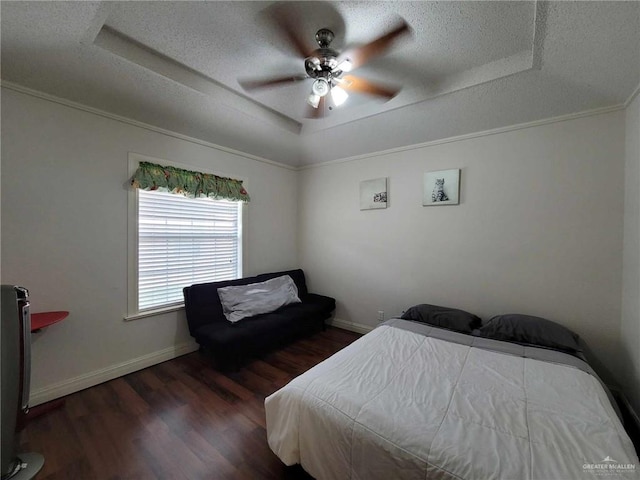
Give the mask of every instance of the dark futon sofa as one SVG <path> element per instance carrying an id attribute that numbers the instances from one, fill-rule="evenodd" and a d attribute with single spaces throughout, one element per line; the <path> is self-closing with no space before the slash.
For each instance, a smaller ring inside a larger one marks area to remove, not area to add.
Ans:
<path id="1" fill-rule="evenodd" d="M 324 321 L 330 317 L 335 307 L 335 299 L 308 292 L 304 273 L 301 269 L 270 273 L 228 281 L 197 284 L 184 288 L 185 309 L 190 333 L 205 352 L 211 355 L 216 363 L 223 368 L 234 367 L 249 357 L 256 356 L 301 336 L 313 333 L 324 329 Z M 296 285 L 301 302 L 286 305 L 272 312 L 245 318 L 235 323 L 230 322 L 225 317 L 217 290 L 221 287 L 243 285 L 265 281 L 282 275 L 289 275 Z"/>

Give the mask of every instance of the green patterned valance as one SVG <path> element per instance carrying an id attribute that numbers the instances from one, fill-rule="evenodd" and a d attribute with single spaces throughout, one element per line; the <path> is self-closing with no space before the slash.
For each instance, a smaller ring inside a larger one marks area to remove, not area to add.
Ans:
<path id="1" fill-rule="evenodd" d="M 161 190 L 192 197 L 206 197 L 218 200 L 228 200 L 249 202 L 250 198 L 241 181 L 234 179 L 172 167 L 159 165 L 147 162 L 140 162 L 139 166 L 131 181 L 133 187 L 148 190 Z"/>

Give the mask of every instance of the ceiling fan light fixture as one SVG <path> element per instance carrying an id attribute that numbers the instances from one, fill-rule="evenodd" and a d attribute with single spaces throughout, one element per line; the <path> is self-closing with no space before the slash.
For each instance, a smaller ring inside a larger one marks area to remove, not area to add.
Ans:
<path id="1" fill-rule="evenodd" d="M 338 86 L 334 86 L 331 90 L 331 95 L 333 102 L 336 106 L 339 106 L 343 104 L 347 99 L 349 95 L 348 94 L 344 89 Z"/>
<path id="2" fill-rule="evenodd" d="M 312 93 L 320 97 L 324 97 L 329 93 L 330 89 L 328 81 L 324 78 L 319 78 L 314 81 L 312 88 Z"/>
<path id="3" fill-rule="evenodd" d="M 313 93 L 311 93 L 306 102 L 314 108 L 318 108 L 319 103 L 321 97 L 320 96 Z"/>
<path id="4" fill-rule="evenodd" d="M 316 57 L 309 57 L 305 59 L 305 69 L 309 72 L 317 71 L 321 71 L 322 69 L 320 64 L 320 60 Z"/>

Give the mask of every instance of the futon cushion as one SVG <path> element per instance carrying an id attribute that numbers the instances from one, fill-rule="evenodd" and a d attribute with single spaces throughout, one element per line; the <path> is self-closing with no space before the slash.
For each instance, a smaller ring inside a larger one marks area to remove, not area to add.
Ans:
<path id="1" fill-rule="evenodd" d="M 469 334 L 481 325 L 481 320 L 478 316 L 462 310 L 446 307 L 427 304 L 420 304 L 409 308 L 401 317 L 402 319 L 415 321 L 428 324 L 439 327 Z"/>
<path id="2" fill-rule="evenodd" d="M 326 319 L 335 308 L 335 301 L 333 298 L 312 294 L 308 294 L 300 299 L 303 301 L 301 303 L 289 304 L 280 308 L 273 313 L 276 313 L 290 316 L 295 322 L 297 319 L 310 317 Z"/>
<path id="3" fill-rule="evenodd" d="M 203 339 L 205 344 L 209 346 L 218 346 L 224 344 L 229 344 L 234 345 L 248 341 L 255 337 L 259 337 L 268 334 L 273 331 L 278 331 L 286 329 L 292 320 L 287 316 L 273 313 L 258 315 L 243 322 L 239 322 L 232 325 L 228 323 L 224 324 L 214 323 L 200 327 L 196 333 L 196 339 Z"/>
<path id="4" fill-rule="evenodd" d="M 309 293 L 301 297 L 304 303 L 312 306 L 316 309 L 320 311 L 324 314 L 328 314 L 334 311 L 336 307 L 336 303 L 334 298 L 316 294 Z M 291 307 L 296 307 L 292 305 Z"/>
<path id="5" fill-rule="evenodd" d="M 234 323 L 214 323 L 200 327 L 194 336 L 199 344 L 209 349 L 221 358 L 232 356 L 241 356 L 267 350 L 314 328 L 318 328 L 318 324 L 322 317 L 318 315 L 317 311 L 306 315 L 301 315 L 297 312 L 291 311 L 288 307 L 298 307 L 302 304 L 292 304 L 272 313 L 259 315 Z"/>
<path id="6" fill-rule="evenodd" d="M 261 282 L 242 285 L 222 287 L 217 290 L 225 317 L 232 322 L 236 322 L 245 318 L 274 311 L 283 306 L 292 303 L 299 303 L 298 290 L 292 278 L 288 274 Z"/>

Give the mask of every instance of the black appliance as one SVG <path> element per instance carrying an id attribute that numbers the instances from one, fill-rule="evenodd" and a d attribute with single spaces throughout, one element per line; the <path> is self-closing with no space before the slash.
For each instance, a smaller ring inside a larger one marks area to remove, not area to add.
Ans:
<path id="1" fill-rule="evenodd" d="M 45 462 L 41 454 L 34 453 L 16 454 L 17 446 L 17 434 L 29 407 L 31 359 L 31 329 L 30 306 L 27 288 L 8 285 L 0 285 L 0 317 L 1 405 L 1 468 L 0 472 L 1 480 L 30 480 L 39 472 Z"/>

